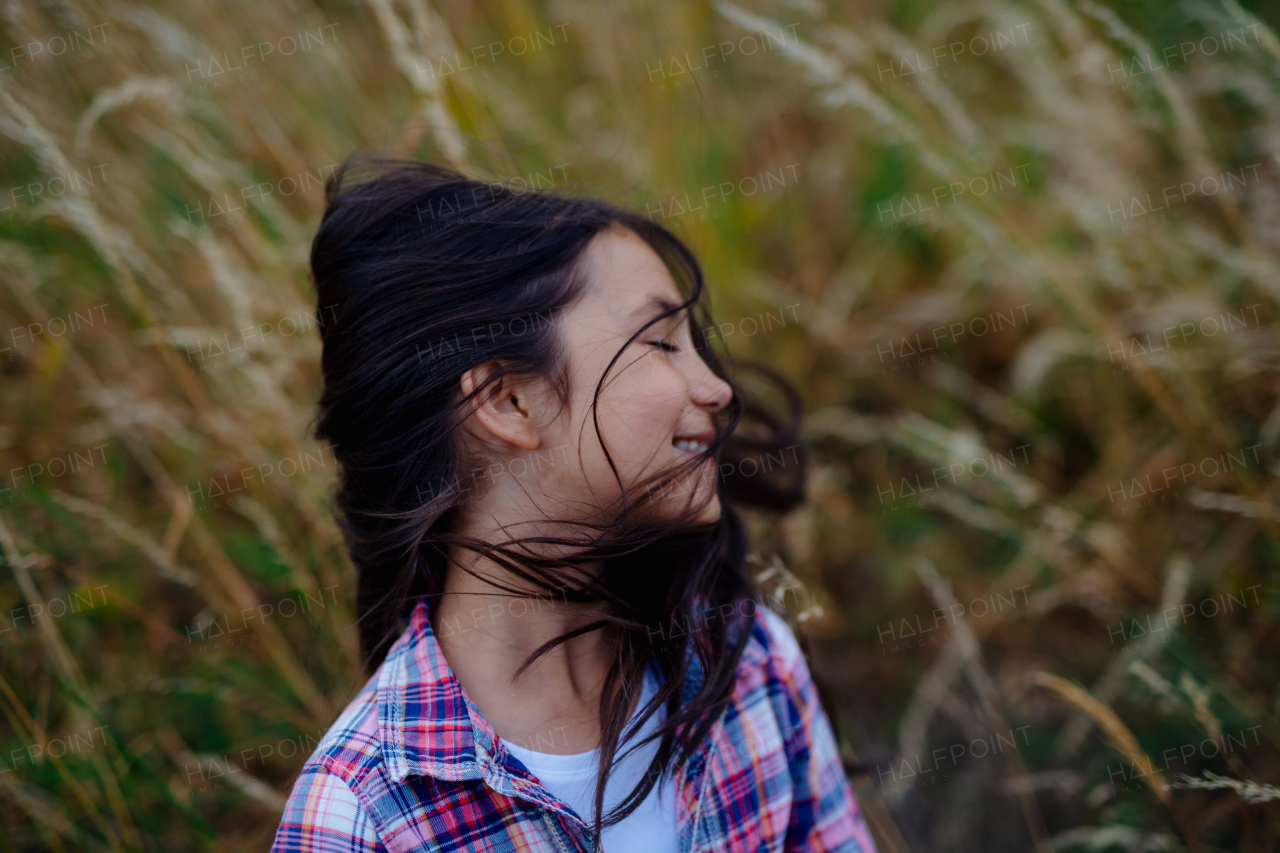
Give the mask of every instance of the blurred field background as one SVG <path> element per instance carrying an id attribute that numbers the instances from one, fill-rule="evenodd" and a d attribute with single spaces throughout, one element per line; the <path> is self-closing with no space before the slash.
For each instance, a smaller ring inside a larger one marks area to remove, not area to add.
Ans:
<path id="1" fill-rule="evenodd" d="M 356 147 L 451 163 L 475 176 L 604 197 L 662 220 L 704 261 L 725 343 L 736 357 L 763 359 L 797 383 L 809 407 L 805 438 L 816 459 L 807 507 L 780 520 L 756 519 L 760 580 L 805 638 L 863 804 L 883 851 L 1280 850 L 1280 551 L 1278 311 L 1280 264 L 1280 9 L 1258 2 L 712 2 L 188 2 L 5 3 L 0 28 L 0 514 L 0 850 L 266 850 L 296 771 L 359 683 L 351 571 L 329 509 L 334 459 L 308 435 L 319 387 L 317 313 L 305 263 L 328 175 Z"/>

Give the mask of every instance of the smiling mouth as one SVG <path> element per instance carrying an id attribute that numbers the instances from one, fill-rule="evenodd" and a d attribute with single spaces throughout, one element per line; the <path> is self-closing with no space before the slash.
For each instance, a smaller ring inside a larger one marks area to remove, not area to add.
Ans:
<path id="1" fill-rule="evenodd" d="M 701 436 L 694 437 L 676 437 L 673 441 L 673 445 L 678 449 L 682 451 L 701 456 L 706 454 L 710 445 L 710 438 L 705 438 Z"/>

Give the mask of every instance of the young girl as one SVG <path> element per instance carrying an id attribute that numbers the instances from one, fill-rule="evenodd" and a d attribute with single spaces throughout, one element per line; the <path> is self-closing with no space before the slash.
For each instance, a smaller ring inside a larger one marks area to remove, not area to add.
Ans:
<path id="1" fill-rule="evenodd" d="M 733 501 L 784 510 L 804 497 L 796 427 L 741 399 L 705 338 L 702 273 L 688 249 L 660 225 L 597 201 L 509 189 L 421 163 L 352 159 L 333 178 L 310 259 L 322 311 L 324 388 L 316 430 L 342 464 L 337 507 L 357 576 L 360 638 L 372 675 L 301 770 L 276 836 L 276 851 L 533 851 L 537 853 L 662 853 L 790 851 L 873 853 L 873 844 L 842 767 L 835 739 L 796 639 L 782 619 L 755 599 L 745 570 L 746 536 Z"/>

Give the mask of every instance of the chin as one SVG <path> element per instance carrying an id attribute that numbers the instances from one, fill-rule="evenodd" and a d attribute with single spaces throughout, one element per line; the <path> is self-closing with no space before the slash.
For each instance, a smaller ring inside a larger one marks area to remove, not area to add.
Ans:
<path id="1" fill-rule="evenodd" d="M 698 523 L 704 523 L 711 524 L 719 521 L 722 515 L 722 506 L 718 495 L 713 495 L 711 499 L 706 506 L 700 513 L 697 518 Z"/>

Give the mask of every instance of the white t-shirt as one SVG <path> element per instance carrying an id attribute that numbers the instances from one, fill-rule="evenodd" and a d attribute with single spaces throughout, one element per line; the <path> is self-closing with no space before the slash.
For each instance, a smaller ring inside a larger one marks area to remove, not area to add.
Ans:
<path id="1" fill-rule="evenodd" d="M 656 784 L 642 803 L 622 821 L 602 831 L 601 853 L 679 853 L 674 781 L 668 778 L 663 780 L 661 796 Z M 504 740 L 506 746 L 538 779 L 549 792 L 573 808 L 589 827 L 594 822 L 595 814 L 593 808 L 599 749 L 572 755 L 539 753 Z M 653 732 L 665 718 L 665 708 L 659 708 L 633 740 L 621 743 L 615 756 L 616 768 L 606 783 L 604 810 L 606 815 L 636 787 L 657 751 L 659 743 L 656 739 L 624 756 L 620 755 L 635 742 Z M 636 710 L 652 699 L 659 686 L 655 669 L 651 666 L 646 673 L 643 693 Z"/>

